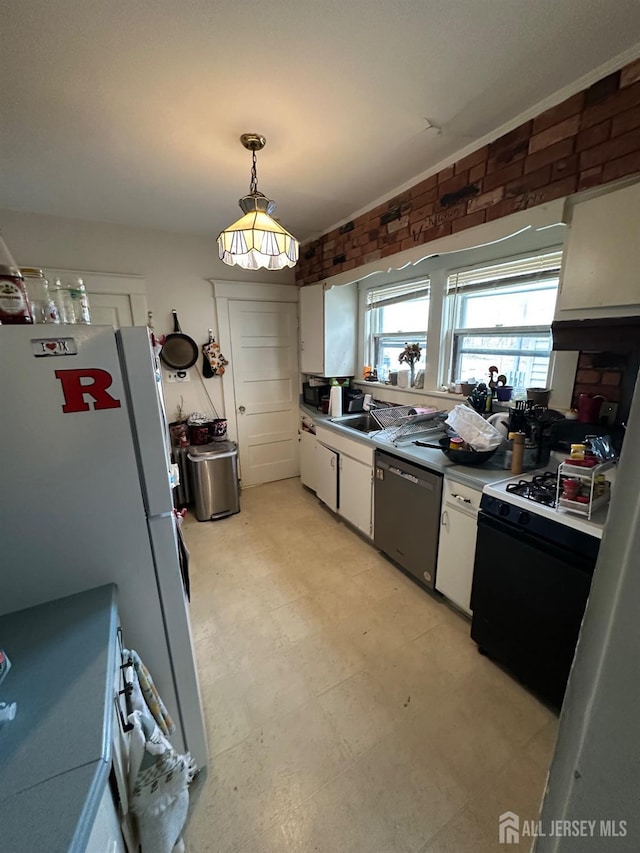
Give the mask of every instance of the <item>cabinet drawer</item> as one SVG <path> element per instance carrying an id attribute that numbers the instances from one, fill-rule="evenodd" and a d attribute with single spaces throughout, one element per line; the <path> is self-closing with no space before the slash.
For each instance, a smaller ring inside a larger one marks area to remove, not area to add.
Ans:
<path id="1" fill-rule="evenodd" d="M 477 512 L 479 508 L 482 493 L 480 489 L 477 489 L 448 480 L 445 476 L 443 496 L 443 502 L 473 512 Z"/>

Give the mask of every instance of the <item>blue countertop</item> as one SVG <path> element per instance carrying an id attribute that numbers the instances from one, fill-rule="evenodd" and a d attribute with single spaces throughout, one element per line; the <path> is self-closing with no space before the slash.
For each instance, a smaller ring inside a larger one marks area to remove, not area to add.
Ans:
<path id="1" fill-rule="evenodd" d="M 0 849 L 5 853 L 31 853 L 42 850 L 51 853 L 84 852 L 110 772 L 111 748 L 117 620 L 116 586 L 107 585 L 0 617 L 0 645 L 13 665 L 0 687 L 0 701 L 18 703 L 15 720 L 0 724 Z"/>
<path id="2" fill-rule="evenodd" d="M 464 466 L 453 463 L 438 449 L 419 447 L 410 442 L 395 444 L 380 434 L 375 432 L 366 434 L 332 421 L 330 417 L 313 408 L 301 403 L 299 408 L 313 419 L 316 424 L 334 431 L 348 438 L 384 451 L 444 475 L 448 479 L 480 490 L 486 485 L 498 482 L 512 477 L 510 470 L 497 467 L 490 459 L 481 466 Z"/>

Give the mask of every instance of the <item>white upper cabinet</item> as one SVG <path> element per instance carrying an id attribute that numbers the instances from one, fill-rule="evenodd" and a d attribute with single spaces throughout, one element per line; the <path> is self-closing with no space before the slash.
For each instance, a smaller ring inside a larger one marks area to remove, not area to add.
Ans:
<path id="1" fill-rule="evenodd" d="M 617 190 L 576 203 L 573 207 L 564 258 L 555 319 L 565 319 L 567 311 L 579 311 L 583 317 L 636 315 L 640 305 L 640 182 Z"/>
<path id="2" fill-rule="evenodd" d="M 300 372 L 330 377 L 355 375 L 357 320 L 357 285 L 354 283 L 326 289 L 323 283 L 300 288 Z"/>

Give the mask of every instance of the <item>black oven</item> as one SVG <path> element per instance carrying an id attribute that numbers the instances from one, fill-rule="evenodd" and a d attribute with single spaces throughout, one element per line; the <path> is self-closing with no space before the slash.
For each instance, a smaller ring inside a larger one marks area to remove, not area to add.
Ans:
<path id="1" fill-rule="evenodd" d="M 471 635 L 481 651 L 503 665 L 535 693 L 557 709 L 561 706 L 587 600 L 600 542 L 599 538 L 483 494 L 479 512 L 471 603 L 473 614 Z"/>

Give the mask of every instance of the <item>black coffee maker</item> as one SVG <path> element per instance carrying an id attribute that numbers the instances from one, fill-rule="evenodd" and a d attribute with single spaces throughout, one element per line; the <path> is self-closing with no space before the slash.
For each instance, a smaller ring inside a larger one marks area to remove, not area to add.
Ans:
<path id="1" fill-rule="evenodd" d="M 362 390 L 358 388 L 347 387 L 343 387 L 342 408 L 343 414 L 347 414 L 361 412 L 363 411 L 364 398 L 364 394 Z"/>

